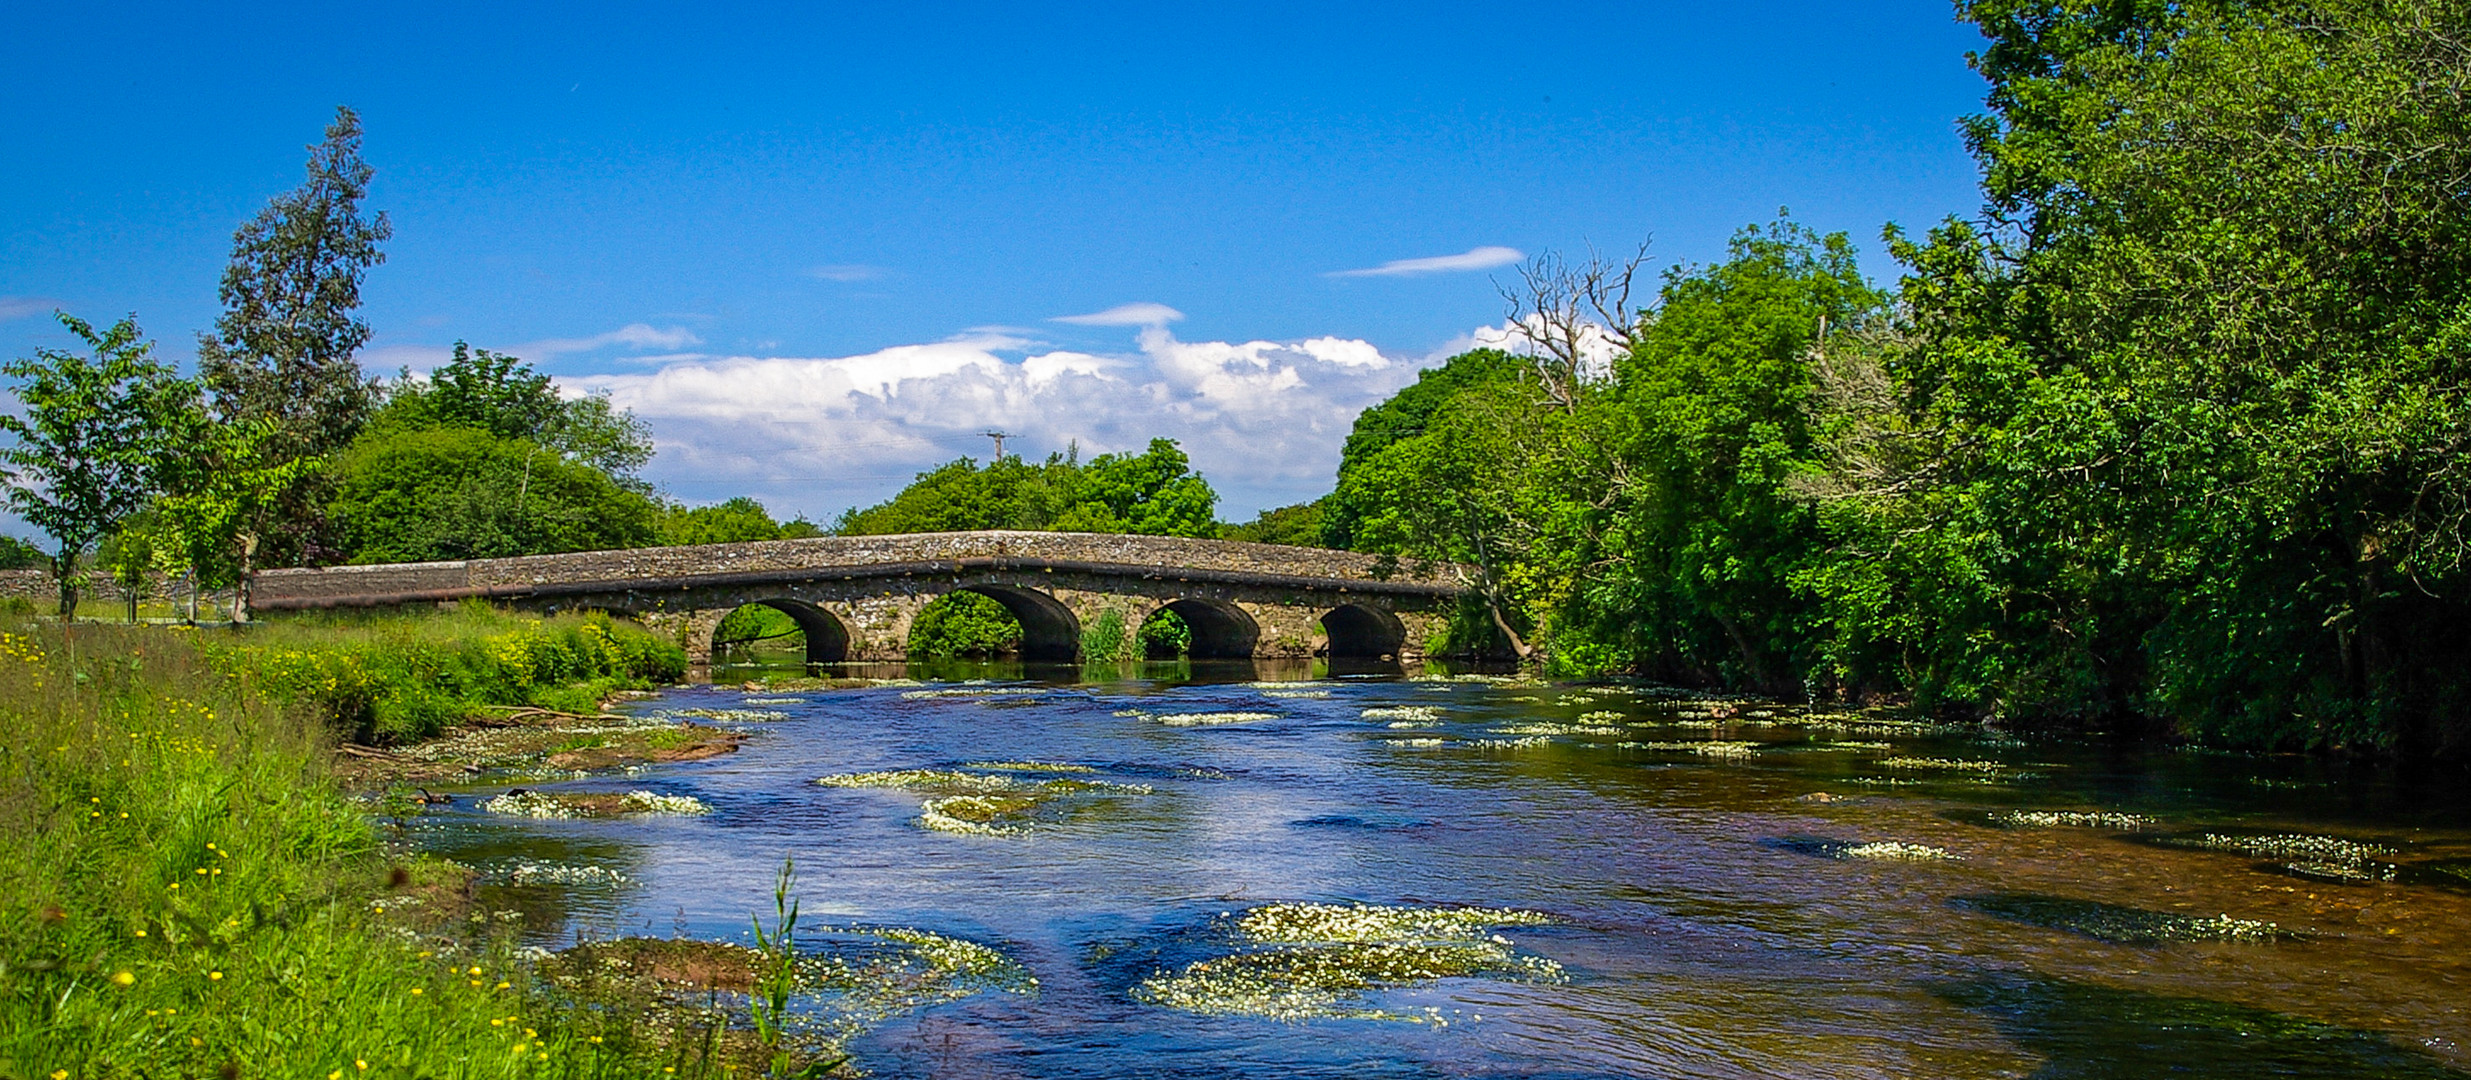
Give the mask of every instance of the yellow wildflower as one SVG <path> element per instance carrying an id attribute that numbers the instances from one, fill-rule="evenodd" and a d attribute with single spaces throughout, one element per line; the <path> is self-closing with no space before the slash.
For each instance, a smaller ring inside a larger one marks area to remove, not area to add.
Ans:
<path id="1" fill-rule="evenodd" d="M 135 978 L 131 971 L 124 969 L 110 975 L 110 981 L 116 985 L 126 987 L 133 985 Z"/>

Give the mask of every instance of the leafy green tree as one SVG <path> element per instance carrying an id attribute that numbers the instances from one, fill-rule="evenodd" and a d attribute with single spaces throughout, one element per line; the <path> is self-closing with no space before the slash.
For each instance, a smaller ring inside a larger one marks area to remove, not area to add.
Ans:
<path id="1" fill-rule="evenodd" d="M 1220 536 L 1223 540 L 1311 547 L 1322 545 L 1323 501 L 1314 501 L 1262 510 L 1252 522 L 1222 525 Z"/>
<path id="2" fill-rule="evenodd" d="M 15 536 L 0 536 L 0 570 L 21 570 L 49 567 L 49 561 L 39 546 Z"/>
<path id="3" fill-rule="evenodd" d="M 148 549 L 156 568 L 170 577 L 185 577 L 190 581 L 188 620 L 195 623 L 200 590 L 227 587 L 234 589 L 233 620 L 245 623 L 250 617 L 250 583 L 264 536 L 276 520 L 283 501 L 320 462 L 312 459 L 280 459 L 274 448 L 278 431 L 272 420 L 217 421 L 193 398 L 188 408 L 168 412 L 165 427 L 175 435 L 176 450 L 166 456 L 163 489 L 149 512 Z"/>
<path id="4" fill-rule="evenodd" d="M 330 506 L 339 540 L 354 562 L 367 563 L 463 559 L 646 546 L 656 541 L 660 510 L 649 497 L 589 465 L 542 451 L 536 445 L 471 428 L 448 427 L 373 434 L 350 447 L 331 467 L 336 494 Z"/>
<path id="5" fill-rule="evenodd" d="M 912 622 L 906 649 L 912 658 L 989 657 L 1018 651 L 1024 633 L 1018 622 L 1000 602 L 973 592 L 953 592 L 926 604 Z"/>
<path id="6" fill-rule="evenodd" d="M 1188 459 L 1172 440 L 1155 439 L 1143 454 L 1103 454 L 1083 464 L 1075 453 L 1052 456 L 1036 465 L 1011 455 L 982 468 L 966 457 L 924 473 L 886 503 L 844 513 L 834 527 L 842 535 L 876 535 L 916 532 L 1023 529 L 1212 537 L 1219 533 L 1213 514 L 1217 497 L 1204 478 L 1190 471 Z"/>
<path id="7" fill-rule="evenodd" d="M 619 483 L 643 488 L 635 474 L 650 460 L 653 450 L 647 427 L 629 411 L 614 408 L 604 394 L 562 398 L 548 377 L 518 358 L 457 342 L 450 360 L 424 380 L 408 374 L 385 387 L 384 403 L 370 419 L 369 430 L 380 433 L 460 427 L 485 431 L 504 439 L 521 440 L 610 474 Z"/>
<path id="8" fill-rule="evenodd" d="M 152 575 L 156 571 L 154 551 L 156 526 L 152 509 L 142 509 L 119 522 L 112 534 L 98 544 L 95 562 L 108 572 L 123 592 L 129 623 L 138 622 L 140 598 L 152 585 Z"/>
<path id="9" fill-rule="evenodd" d="M 1341 451 L 1339 489 L 1367 493 L 1367 485 L 1347 485 L 1347 473 L 1394 443 L 1422 434 L 1433 415 L 1469 389 L 1486 388 L 1498 391 L 1517 385 L 1532 369 L 1528 361 L 1498 349 L 1479 349 L 1449 357 L 1438 367 L 1422 371 L 1415 383 L 1359 414 Z M 1356 548 L 1358 522 L 1371 509 L 1334 496 L 1323 501 L 1319 517 L 1320 545 L 1343 549 Z"/>
<path id="10" fill-rule="evenodd" d="M 1787 696 L 1801 693 L 1816 650 L 1813 604 L 1792 582 L 1796 573 L 1823 555 L 1825 545 L 1811 504 L 1788 486 L 1816 458 L 1808 411 L 1814 356 L 1831 335 L 1841 337 L 1879 315 L 1886 298 L 1861 277 L 1849 241 L 1782 221 L 1737 232 L 1722 264 L 1668 270 L 1654 306 L 1633 333 L 1631 349 L 1617 360 L 1601 413 L 1612 481 L 1570 536 L 1568 557 L 1589 567 L 1559 617 L 1566 654 L 1583 641 L 1601 663 L 1674 681 L 1725 685 Z"/>
<path id="11" fill-rule="evenodd" d="M 199 337 L 199 370 L 225 419 L 270 419 L 277 427 L 276 453 L 283 458 L 320 457 L 341 449 L 358 433 L 373 404 L 373 388 L 353 357 L 371 331 L 356 314 L 365 272 L 385 259 L 379 245 L 392 235 L 384 213 L 365 219 L 360 209 L 374 171 L 360 157 L 362 127 L 355 111 L 340 107 L 322 142 L 311 147 L 304 185 L 277 198 L 235 233 L 233 257 L 219 288 L 224 309 L 212 334 Z"/>
<path id="12" fill-rule="evenodd" d="M 1106 454 L 1092 459 L 1068 488 L 1069 502 L 1049 527 L 1058 531 L 1103 532 L 1214 538 L 1219 531 L 1215 516 L 1216 494 L 1202 477 L 1190 471 L 1189 460 L 1172 439 L 1153 439 L 1143 454 Z"/>
<path id="13" fill-rule="evenodd" d="M 760 541 L 786 538 L 784 525 L 775 521 L 761 503 L 751 497 L 739 496 L 712 506 L 692 507 L 673 505 L 664 507 L 659 526 L 659 539 L 662 544 L 672 546 Z"/>
<path id="14" fill-rule="evenodd" d="M 165 419 L 188 392 L 171 367 L 154 359 L 132 316 L 99 333 L 88 323 L 62 312 L 59 323 L 84 344 L 91 356 L 47 348 L 0 366 L 0 373 L 19 381 L 14 393 L 24 408 L 24 416 L 0 415 L 0 431 L 15 437 L 14 445 L 0 450 L 0 478 L 9 508 L 54 539 L 53 567 L 62 619 L 73 619 L 78 599 L 78 557 L 143 507 L 152 494 L 165 448 Z"/>
<path id="15" fill-rule="evenodd" d="M 1988 200 L 1980 222 L 1952 222 L 1896 250 L 1912 269 L 1902 291 L 1910 326 L 1874 363 L 1887 389 L 1845 414 L 1829 521 L 1847 557 L 1810 577 L 1831 605 L 1831 661 L 1855 678 L 1908 684 L 1928 700 L 2021 718 L 2128 726 L 2154 722 L 2257 744 L 2462 746 L 2471 739 L 2471 601 L 2471 479 L 2464 466 L 2471 397 L 2471 90 L 2460 2 L 2079 4 L 1984 0 L 1961 7 L 1989 38 L 1974 64 L 1990 82 L 1989 112 L 1967 124 Z"/>
<path id="16" fill-rule="evenodd" d="M 1172 609 L 1159 608 L 1144 619 L 1138 633 L 1138 644 L 1141 657 L 1145 659 L 1178 659 L 1189 655 L 1193 636 L 1190 624 Z"/>

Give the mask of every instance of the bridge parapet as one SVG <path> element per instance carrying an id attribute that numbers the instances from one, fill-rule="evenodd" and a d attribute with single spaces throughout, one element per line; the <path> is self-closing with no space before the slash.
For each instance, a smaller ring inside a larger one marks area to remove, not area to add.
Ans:
<path id="1" fill-rule="evenodd" d="M 813 572 L 882 573 L 937 572 L 962 564 L 1011 568 L 1059 566 L 1266 583 L 1352 585 L 1362 591 L 1433 595 L 1455 594 L 1461 588 L 1451 567 L 1401 566 L 1386 574 L 1383 559 L 1362 553 L 1205 539 L 1108 534 L 1013 531 L 980 531 L 820 538 L 588 552 L 480 560 L 265 571 L 253 578 L 254 605 L 270 610 L 379 605 L 466 598 L 503 599 L 618 586 L 640 588 L 763 578 L 790 579 Z"/>

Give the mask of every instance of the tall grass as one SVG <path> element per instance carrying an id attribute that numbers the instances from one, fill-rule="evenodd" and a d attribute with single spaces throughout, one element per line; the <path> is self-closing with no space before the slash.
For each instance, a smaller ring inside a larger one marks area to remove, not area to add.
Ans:
<path id="1" fill-rule="evenodd" d="M 533 705 L 571 712 L 590 712 L 613 690 L 675 681 L 685 674 L 688 658 L 677 645 L 633 624 L 598 615 L 529 618 L 472 603 L 444 612 L 313 614 L 262 623 L 239 635 L 201 637 L 199 649 L 215 666 L 275 700 L 311 708 L 341 736 L 361 742 L 409 742 L 434 735 L 482 705 Z"/>
<path id="2" fill-rule="evenodd" d="M 504 943 L 415 932 L 386 909 L 403 878 L 371 819 L 328 778 L 326 716 L 264 691 L 300 685 L 234 668 L 248 650 L 301 648 L 328 633 L 377 671 L 380 646 L 425 640 L 451 656 L 453 629 L 298 627 L 257 632 L 242 647 L 200 647 L 193 632 L 96 626 L 18 626 L 0 630 L 0 1076 L 16 1078 L 235 1076 L 439 1078 L 662 1076 L 663 1054 L 625 1008 L 582 1005 L 536 992 Z"/>

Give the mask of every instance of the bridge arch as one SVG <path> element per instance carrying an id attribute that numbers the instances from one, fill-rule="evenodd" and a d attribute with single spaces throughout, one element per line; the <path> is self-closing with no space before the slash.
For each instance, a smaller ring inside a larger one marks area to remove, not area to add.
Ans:
<path id="1" fill-rule="evenodd" d="M 1187 653 L 1192 659 L 1238 659 L 1253 657 L 1261 632 L 1257 621 L 1239 606 L 1226 601 L 1187 597 L 1170 601 L 1153 610 L 1143 621 L 1156 617 L 1159 612 L 1171 612 L 1184 621 L 1192 634 Z"/>
<path id="2" fill-rule="evenodd" d="M 976 584 L 962 587 L 953 591 L 971 592 L 993 599 L 1007 610 L 1022 627 L 1020 655 L 1023 660 L 1069 662 L 1079 658 L 1081 629 L 1077 618 L 1068 607 L 1051 595 L 1036 590 L 999 584 Z"/>
<path id="3" fill-rule="evenodd" d="M 1394 614 L 1377 608 L 1351 603 L 1341 605 L 1323 614 L 1320 620 L 1326 639 L 1326 654 L 1332 658 L 1392 659 L 1400 654 L 1406 639 L 1406 628 Z"/>
<path id="4" fill-rule="evenodd" d="M 809 664 L 839 663 L 848 659 L 850 648 L 850 634 L 840 619 L 817 604 L 790 598 L 770 598 L 751 602 L 786 614 L 799 628 L 805 641 L 805 662 Z M 712 651 L 718 653 L 720 626 L 716 623 L 713 631 L 714 639 L 710 644 Z"/>

